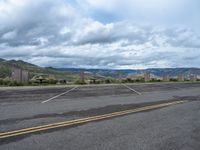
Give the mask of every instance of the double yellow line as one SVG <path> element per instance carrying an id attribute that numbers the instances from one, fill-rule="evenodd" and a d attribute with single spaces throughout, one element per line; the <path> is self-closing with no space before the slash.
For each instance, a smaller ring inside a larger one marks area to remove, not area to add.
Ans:
<path id="1" fill-rule="evenodd" d="M 105 119 L 114 118 L 112 117 L 117 117 L 130 114 L 133 113 L 145 111 L 155 109 L 169 106 L 184 103 L 188 101 L 173 101 L 175 102 L 171 102 L 159 104 L 149 106 L 145 106 L 140 108 L 127 110 L 116 112 L 111 113 L 102 115 L 98 115 L 96 116 L 79 119 L 67 121 L 50 124 L 44 125 L 28 128 L 17 130 L 10 131 L 6 132 L 0 133 L 0 139 L 4 139 L 7 138 L 12 137 L 34 133 L 48 130 L 53 129 L 64 127 L 68 127 L 73 125 L 77 125 L 90 122 L 99 121 Z"/>

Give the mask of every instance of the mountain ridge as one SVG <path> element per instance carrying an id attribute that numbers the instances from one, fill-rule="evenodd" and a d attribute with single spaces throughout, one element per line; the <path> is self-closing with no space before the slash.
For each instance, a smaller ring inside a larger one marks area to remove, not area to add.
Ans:
<path id="1" fill-rule="evenodd" d="M 176 76 L 180 74 L 186 75 L 193 74 L 200 76 L 200 68 L 190 67 L 192 68 L 187 67 L 189 68 L 180 67 L 182 68 L 158 68 L 138 69 L 97 69 L 75 68 L 61 68 L 45 67 L 41 67 L 34 64 L 29 63 L 21 60 L 7 60 L 0 58 L 0 77 L 2 77 L 9 76 L 11 72 L 11 68 L 14 67 L 15 67 L 27 70 L 33 73 L 41 73 L 58 75 L 62 75 L 67 74 L 72 76 L 75 75 L 77 76 L 79 73 L 84 71 L 85 72 L 92 74 L 96 74 L 104 76 L 114 77 L 115 78 L 122 77 L 126 77 L 130 75 L 138 74 L 142 74 L 143 73 L 148 72 L 157 76 L 161 76 L 160 77 L 165 75 Z"/>
<path id="2" fill-rule="evenodd" d="M 0 58 L 0 78 L 3 78 L 10 77 L 12 73 L 13 68 L 18 68 L 29 71 L 30 77 L 32 77 L 37 74 L 45 74 L 52 75 L 56 78 L 59 79 L 68 78 L 69 80 L 73 80 L 78 77 L 76 76 L 78 75 L 70 74 L 72 73 L 66 71 L 64 72 L 57 70 L 49 68 L 41 67 L 34 64 L 29 63 L 21 60 L 7 60 Z"/>
<path id="3" fill-rule="evenodd" d="M 181 67 L 183 68 L 157 68 L 139 69 L 93 69 L 75 68 L 53 68 L 60 71 L 67 71 L 71 72 L 78 73 L 82 71 L 89 72 L 96 74 L 98 74 L 106 76 L 118 77 L 120 76 L 127 77 L 128 75 L 141 74 L 147 72 L 148 72 L 157 76 L 161 76 L 159 77 L 166 75 L 174 76 L 178 76 L 180 74 L 186 75 L 193 74 L 200 75 L 200 68 L 196 68 L 192 67 L 191 68 L 187 68 Z"/>

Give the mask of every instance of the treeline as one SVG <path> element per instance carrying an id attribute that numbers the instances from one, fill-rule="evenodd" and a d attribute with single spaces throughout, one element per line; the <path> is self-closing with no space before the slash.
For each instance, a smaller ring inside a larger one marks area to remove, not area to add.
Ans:
<path id="1" fill-rule="evenodd" d="M 84 81 L 84 82 L 79 79 L 78 79 L 74 81 L 68 82 L 65 80 L 59 80 L 51 78 L 47 79 L 49 80 L 38 81 L 40 80 L 34 81 L 30 81 L 27 83 L 20 83 L 16 81 L 14 81 L 9 78 L 0 78 L 0 86 L 32 86 L 47 85 L 51 85 L 64 84 L 62 85 L 69 84 L 75 84 L 79 85 L 88 84 L 112 84 L 129 83 L 145 83 L 145 82 L 144 78 L 137 79 L 125 78 L 121 79 L 117 79 L 109 77 L 104 79 L 98 80 L 88 80 Z M 164 81 L 160 79 L 156 79 L 154 78 L 147 82 L 150 82 L 148 83 L 155 82 L 164 82 Z M 176 79 L 170 79 L 169 83 L 170 82 L 178 82 L 178 80 Z M 197 79 L 197 81 L 200 81 L 200 79 Z"/>
<path id="2" fill-rule="evenodd" d="M 26 82 L 28 83 L 23 83 L 15 81 L 9 78 L 3 78 L 5 79 L 1 78 L 0 79 L 0 86 L 31 86 L 46 85 L 53 85 L 57 84 L 58 81 L 57 80 L 53 80 L 51 79 L 41 82 L 37 81 L 39 82 L 32 81 Z"/>
<path id="3" fill-rule="evenodd" d="M 15 81 L 13 81 L 9 79 L 5 78 L 7 79 L 0 79 L 0 86 L 23 86 L 24 84 L 23 83 L 19 83 Z"/>

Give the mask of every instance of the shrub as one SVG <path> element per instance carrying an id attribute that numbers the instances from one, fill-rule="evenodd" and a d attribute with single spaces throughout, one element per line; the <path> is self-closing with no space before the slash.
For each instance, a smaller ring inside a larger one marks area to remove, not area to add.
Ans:
<path id="1" fill-rule="evenodd" d="M 56 84 L 57 82 L 58 81 L 54 78 L 49 78 L 48 80 L 48 84 Z"/>
<path id="2" fill-rule="evenodd" d="M 75 81 L 75 84 L 79 84 L 83 85 L 87 83 L 81 81 L 81 79 L 80 81 L 79 79 Z"/>

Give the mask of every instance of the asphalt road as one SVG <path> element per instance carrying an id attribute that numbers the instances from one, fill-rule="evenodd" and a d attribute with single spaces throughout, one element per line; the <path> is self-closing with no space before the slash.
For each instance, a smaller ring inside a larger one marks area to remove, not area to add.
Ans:
<path id="1" fill-rule="evenodd" d="M 20 88 L 4 88 L 0 89 L 0 132 L 4 132 L 41 125 L 63 121 L 110 113 L 130 109 L 140 108 L 140 107 L 179 100 L 188 100 L 187 103 L 175 105 L 163 108 L 131 114 L 119 117 L 69 127 L 59 128 L 55 130 L 47 130 L 43 132 L 34 133 L 5 139 L 0 139 L 0 149 L 18 150 L 29 149 L 37 150 L 50 149 L 48 150 L 61 149 L 77 150 L 80 149 L 93 150 L 97 149 L 102 150 L 132 149 L 137 150 L 145 149 L 153 150 L 158 149 L 165 150 L 174 150 L 178 149 L 189 150 L 199 150 L 200 148 L 200 97 L 200 83 L 174 83 L 172 84 L 150 84 L 128 85 L 129 89 L 123 85 L 97 86 L 84 86 L 78 87 L 69 92 L 73 87 Z"/>

